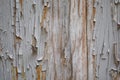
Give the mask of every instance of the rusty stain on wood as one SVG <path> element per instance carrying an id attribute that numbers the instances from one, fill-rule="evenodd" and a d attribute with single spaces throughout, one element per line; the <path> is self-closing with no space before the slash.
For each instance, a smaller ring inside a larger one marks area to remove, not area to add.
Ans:
<path id="1" fill-rule="evenodd" d="M 1 55 L 0 64 L 0 74 L 5 74 L 4 76 L 0 75 L 0 79 L 6 80 L 10 79 L 15 80 L 21 79 L 28 80 L 56 80 L 97 80 L 95 79 L 102 80 L 107 80 L 111 79 L 115 80 L 119 80 L 120 78 L 119 63 L 120 65 L 119 56 L 119 6 L 119 0 L 116 0 L 117 2 L 107 0 L 49 0 L 33 0 L 35 1 L 29 0 L 2 0 L 0 4 L 1 5 L 0 10 L 0 49 L 0 57 Z M 102 50 L 102 44 L 104 40 L 106 42 L 106 46 Z M 112 16 L 116 18 L 115 23 L 111 20 Z M 99 56 L 100 52 L 104 53 L 100 59 Z M 105 53 L 109 47 L 109 55 Z M 114 41 L 118 42 L 117 45 L 112 43 Z M 48 7 L 48 4 L 51 4 L 52 7 Z M 47 59 L 48 61 L 43 64 L 43 62 Z M 111 11 L 111 7 L 113 7 L 114 11 Z M 91 50 L 95 47 L 95 52 Z M 30 62 L 31 68 L 30 66 L 26 67 Z M 111 69 L 111 66 L 115 67 L 115 69 Z M 9 53 L 5 54 L 8 49 Z M 92 40 L 92 36 L 94 36 L 94 40 Z M 22 15 L 25 18 L 21 18 Z M 96 7 L 94 4 L 97 3 Z M 37 67 L 35 67 L 37 63 Z M 32 55 L 35 54 L 35 56 Z M 4 68 L 4 70 L 1 69 Z M 31 8 L 32 5 L 32 10 Z M 101 11 L 102 8 L 102 13 Z M 13 65 L 10 64 L 15 64 Z M 89 67 L 89 72 L 88 70 Z"/>
<path id="2" fill-rule="evenodd" d="M 41 80 L 41 75 L 42 69 L 42 65 L 40 65 L 36 67 L 37 76 L 37 80 Z"/>
<path id="3" fill-rule="evenodd" d="M 43 26 L 45 18 L 46 19 L 48 8 L 47 6 L 44 6 L 42 16 L 42 17 L 40 24 L 42 28 Z M 48 6 L 48 3 L 47 4 Z"/>
<path id="4" fill-rule="evenodd" d="M 22 9 L 23 0 L 19 0 L 21 8 Z"/>

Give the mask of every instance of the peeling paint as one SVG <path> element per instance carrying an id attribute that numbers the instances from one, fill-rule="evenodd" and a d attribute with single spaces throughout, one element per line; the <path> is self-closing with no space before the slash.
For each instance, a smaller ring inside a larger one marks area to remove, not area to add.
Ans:
<path id="1" fill-rule="evenodd" d="M 1 0 L 0 5 L 0 79 L 5 80 L 119 80 L 120 78 L 120 62 L 119 60 L 120 56 L 119 51 L 120 53 L 120 47 L 119 43 L 120 38 L 119 33 L 120 35 L 120 0 L 111 0 L 113 1 L 107 0 Z"/>

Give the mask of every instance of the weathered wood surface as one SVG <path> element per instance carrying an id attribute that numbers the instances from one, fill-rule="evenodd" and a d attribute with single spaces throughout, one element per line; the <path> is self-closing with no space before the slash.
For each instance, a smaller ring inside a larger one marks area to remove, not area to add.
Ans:
<path id="1" fill-rule="evenodd" d="M 0 0 L 0 80 L 120 80 L 120 67 L 119 63 L 120 53 L 120 0 Z"/>
<path id="2" fill-rule="evenodd" d="M 88 3 L 87 8 L 88 6 L 87 13 L 87 30 L 88 54 L 88 80 L 120 80 L 119 68 L 120 68 L 119 64 L 120 52 L 120 31 L 119 27 L 120 21 L 120 0 L 88 0 Z"/>

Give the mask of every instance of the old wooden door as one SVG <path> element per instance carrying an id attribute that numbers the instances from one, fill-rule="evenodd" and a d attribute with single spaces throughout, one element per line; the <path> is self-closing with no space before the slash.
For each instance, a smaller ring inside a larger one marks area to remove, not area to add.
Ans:
<path id="1" fill-rule="evenodd" d="M 0 0 L 0 80 L 120 80 L 120 40 L 120 0 Z"/>

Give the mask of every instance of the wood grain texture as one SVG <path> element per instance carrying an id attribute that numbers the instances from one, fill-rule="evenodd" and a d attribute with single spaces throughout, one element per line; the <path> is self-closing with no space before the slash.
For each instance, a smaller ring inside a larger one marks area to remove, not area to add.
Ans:
<path id="1" fill-rule="evenodd" d="M 118 11 L 119 13 L 118 7 L 116 10 L 116 8 L 119 4 L 119 3 L 117 4 L 114 2 L 119 0 L 88 0 L 88 2 L 87 7 L 88 5 L 87 14 L 87 30 L 88 38 L 87 36 L 88 44 L 88 80 L 119 80 L 119 54 L 120 50 L 119 43 L 120 40 L 118 35 L 120 34 L 119 30 L 117 30 L 117 26 L 119 15 Z M 114 46 L 116 43 L 116 47 Z M 113 21 L 116 20 L 115 22 Z M 91 5 L 92 4 L 94 5 Z"/>
<path id="2" fill-rule="evenodd" d="M 119 72 L 120 56 L 120 1 L 118 0 L 0 0 L 0 80 L 119 80 L 120 78 Z"/>

